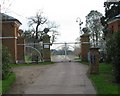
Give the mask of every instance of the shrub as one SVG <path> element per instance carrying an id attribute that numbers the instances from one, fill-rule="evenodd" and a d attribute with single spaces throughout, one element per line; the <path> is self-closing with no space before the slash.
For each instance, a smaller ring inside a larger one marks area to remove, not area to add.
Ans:
<path id="1" fill-rule="evenodd" d="M 8 49 L 6 47 L 2 46 L 2 79 L 4 79 L 9 75 L 10 71 L 10 64 L 9 66 L 10 62 L 10 55 Z"/>
<path id="2" fill-rule="evenodd" d="M 107 55 L 109 59 L 113 65 L 113 76 L 115 77 L 115 81 L 116 83 L 120 83 L 120 31 L 118 32 L 114 32 L 113 36 L 107 41 Z"/>

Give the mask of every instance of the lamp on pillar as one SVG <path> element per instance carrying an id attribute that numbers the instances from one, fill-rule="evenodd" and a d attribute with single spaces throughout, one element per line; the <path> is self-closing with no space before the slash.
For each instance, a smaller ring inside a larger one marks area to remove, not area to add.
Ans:
<path id="1" fill-rule="evenodd" d="M 76 22 L 80 23 L 79 24 L 79 28 L 80 32 L 79 34 L 82 34 L 81 27 L 81 26 L 83 23 L 79 17 L 77 17 Z"/>

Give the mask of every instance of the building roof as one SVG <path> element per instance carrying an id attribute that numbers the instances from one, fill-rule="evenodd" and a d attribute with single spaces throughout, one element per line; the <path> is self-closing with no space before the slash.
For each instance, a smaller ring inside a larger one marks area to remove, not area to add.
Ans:
<path id="1" fill-rule="evenodd" d="M 4 13 L 0 13 L 0 17 L 2 17 L 0 19 L 2 19 L 2 21 L 16 21 L 20 23 L 21 24 L 22 24 L 19 20 L 15 18 Z"/>
<path id="2" fill-rule="evenodd" d="M 120 20 L 120 14 L 117 15 L 112 18 L 108 20 L 108 24 L 116 21 L 116 20 Z"/>
<path id="3" fill-rule="evenodd" d="M 120 14 L 119 14 L 114 17 L 116 18 L 120 18 Z"/>

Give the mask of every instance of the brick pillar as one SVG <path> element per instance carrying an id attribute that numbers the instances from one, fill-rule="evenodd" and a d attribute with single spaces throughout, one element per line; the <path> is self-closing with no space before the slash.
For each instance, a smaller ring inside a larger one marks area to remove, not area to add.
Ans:
<path id="1" fill-rule="evenodd" d="M 17 63 L 17 39 L 15 38 L 4 38 L 6 39 L 2 39 L 2 45 L 8 48 L 9 53 L 10 51 L 11 57 L 11 62 L 13 63 Z"/>
<path id="2" fill-rule="evenodd" d="M 1 22 L 2 24 L 2 32 L 1 30 L 2 34 L 2 45 L 8 48 L 9 51 L 11 55 L 11 61 L 12 63 L 16 63 L 17 61 L 17 38 L 16 34 L 17 30 L 16 32 L 17 29 L 16 24 L 15 22 L 10 22 L 5 21 Z"/>
<path id="3" fill-rule="evenodd" d="M 90 71 L 89 69 L 91 75 L 92 74 L 98 74 L 99 72 L 99 53 L 98 49 L 100 48 L 90 48 Z"/>
<path id="4" fill-rule="evenodd" d="M 43 60 L 46 61 L 51 61 L 51 57 L 50 48 L 50 43 L 49 45 L 50 41 L 50 36 L 46 34 L 43 36 Z M 45 45 L 45 43 L 46 43 L 46 44 Z"/>
<path id="5" fill-rule="evenodd" d="M 18 45 L 20 44 L 24 44 L 25 42 L 24 38 L 22 37 L 18 37 L 17 42 L 18 46 L 17 44 L 17 57 L 18 63 L 24 63 L 25 62 L 24 51 L 24 45 Z"/>
<path id="6" fill-rule="evenodd" d="M 88 52 L 90 47 L 89 40 L 89 35 L 85 33 L 81 36 L 81 53 L 82 61 L 88 61 Z"/>

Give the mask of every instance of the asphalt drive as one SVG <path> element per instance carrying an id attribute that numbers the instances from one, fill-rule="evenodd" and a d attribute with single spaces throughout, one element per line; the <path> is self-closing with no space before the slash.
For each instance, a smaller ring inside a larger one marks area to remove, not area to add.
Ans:
<path id="1" fill-rule="evenodd" d="M 95 88 L 93 86 L 91 82 L 88 78 L 86 74 L 88 69 L 88 67 L 89 66 L 85 65 L 75 62 L 60 62 L 58 63 L 53 66 L 49 68 L 39 76 L 35 79 L 34 83 L 30 85 L 24 90 L 24 94 L 96 94 Z"/>

